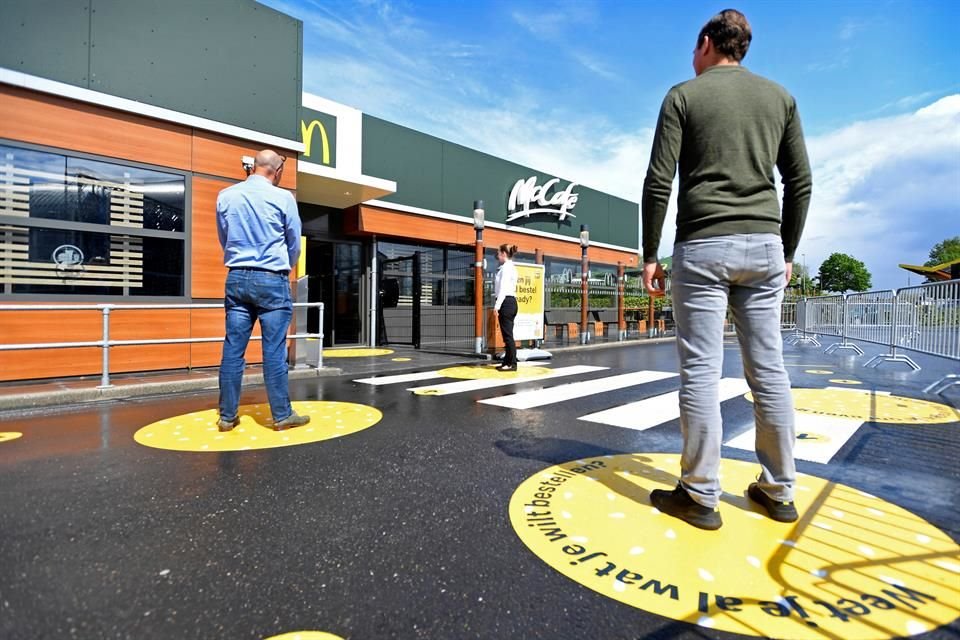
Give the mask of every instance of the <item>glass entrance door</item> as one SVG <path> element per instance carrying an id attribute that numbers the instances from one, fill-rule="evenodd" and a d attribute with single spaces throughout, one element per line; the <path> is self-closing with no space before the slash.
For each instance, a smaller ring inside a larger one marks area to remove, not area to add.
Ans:
<path id="1" fill-rule="evenodd" d="M 315 241 L 307 240 L 307 270 L 310 302 L 324 302 L 324 347 L 359 345 L 363 337 L 363 246 L 358 244 Z M 318 312 L 312 310 L 308 315 L 308 330 L 313 332 L 319 329 Z"/>

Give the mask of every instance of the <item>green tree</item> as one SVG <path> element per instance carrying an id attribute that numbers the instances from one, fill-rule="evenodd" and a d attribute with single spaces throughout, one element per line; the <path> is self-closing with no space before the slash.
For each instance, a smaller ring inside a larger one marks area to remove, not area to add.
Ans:
<path id="1" fill-rule="evenodd" d="M 951 262 L 960 258 L 960 236 L 954 236 L 936 244 L 929 252 L 929 260 L 923 264 L 929 267 Z"/>
<path id="2" fill-rule="evenodd" d="M 871 286 L 871 276 L 864 263 L 847 254 L 839 253 L 833 253 L 820 265 L 820 284 L 823 290 L 844 293 L 848 291 L 867 291 Z"/>

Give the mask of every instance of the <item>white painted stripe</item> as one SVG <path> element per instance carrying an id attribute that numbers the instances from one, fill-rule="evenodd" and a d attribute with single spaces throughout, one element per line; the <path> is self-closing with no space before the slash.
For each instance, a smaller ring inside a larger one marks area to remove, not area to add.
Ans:
<path id="1" fill-rule="evenodd" d="M 795 420 L 797 437 L 794 448 L 794 458 L 827 464 L 834 456 L 863 424 L 863 420 L 795 412 Z M 724 445 L 748 451 L 755 451 L 756 428 L 754 427 L 730 440 Z"/>
<path id="2" fill-rule="evenodd" d="M 527 409 L 604 392 L 640 385 L 655 381 L 678 376 L 674 373 L 654 371 L 639 371 L 591 380 L 560 385 L 544 389 L 526 391 L 495 398 L 480 400 L 481 403 L 517 409 Z"/>
<path id="3" fill-rule="evenodd" d="M 355 382 L 378 386 L 422 380 L 438 378 L 444 376 L 438 370 L 396 375 L 375 377 L 353 380 Z"/>
<path id="4" fill-rule="evenodd" d="M 578 419 L 582 420 L 642 431 L 659 425 L 679 417 L 679 392 L 675 391 L 584 416 Z M 749 388 L 745 380 L 737 378 L 724 378 L 719 381 L 719 398 L 721 402 L 747 392 Z"/>
<path id="5" fill-rule="evenodd" d="M 603 370 L 608 368 L 603 367 L 580 365 L 552 369 L 549 374 L 533 377 L 499 378 L 490 378 L 466 380 L 443 384 L 411 388 L 407 390 L 423 395 L 445 395 L 483 389 L 525 383 L 533 383 L 554 378 Z"/>

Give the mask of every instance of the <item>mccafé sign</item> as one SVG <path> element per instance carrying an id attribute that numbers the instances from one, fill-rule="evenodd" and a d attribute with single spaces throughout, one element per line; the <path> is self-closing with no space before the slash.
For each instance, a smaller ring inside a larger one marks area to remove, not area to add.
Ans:
<path id="1" fill-rule="evenodd" d="M 554 178 L 541 185 L 537 184 L 538 176 L 533 176 L 529 178 L 518 180 L 513 187 L 509 197 L 507 223 L 534 214 L 549 214 L 558 216 L 558 220 L 562 222 L 568 217 L 576 217 L 571 211 L 577 204 L 579 194 L 572 192 L 577 183 L 572 182 L 563 190 L 555 189 L 561 180 Z"/>

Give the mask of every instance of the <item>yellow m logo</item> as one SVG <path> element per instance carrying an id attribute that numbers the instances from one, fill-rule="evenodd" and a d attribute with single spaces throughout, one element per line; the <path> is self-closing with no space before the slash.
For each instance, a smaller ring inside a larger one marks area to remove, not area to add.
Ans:
<path id="1" fill-rule="evenodd" d="M 322 149 L 322 163 L 326 165 L 330 165 L 330 154 L 329 143 L 327 133 L 322 123 L 318 120 L 312 120 L 308 126 L 305 121 L 301 121 L 301 130 L 302 140 L 305 146 L 304 157 L 310 157 L 312 149 L 312 137 L 315 127 L 319 129 L 321 137 Z"/>

